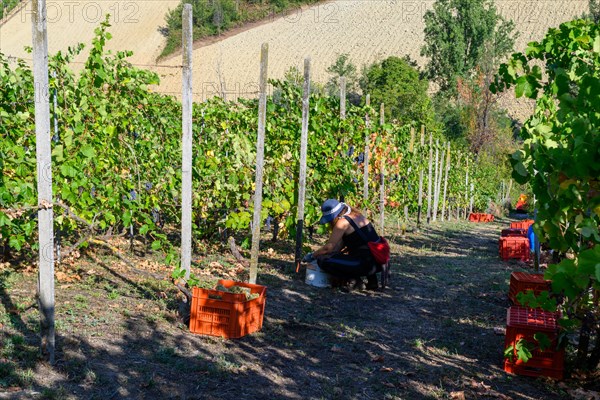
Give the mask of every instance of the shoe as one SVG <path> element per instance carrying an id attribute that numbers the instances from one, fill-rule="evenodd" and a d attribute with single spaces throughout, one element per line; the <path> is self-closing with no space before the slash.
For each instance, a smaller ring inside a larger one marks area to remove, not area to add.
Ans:
<path id="1" fill-rule="evenodd" d="M 358 290 L 365 290 L 366 288 L 366 286 L 362 278 L 358 278 L 354 284 L 353 287 L 353 289 Z"/>
<path id="2" fill-rule="evenodd" d="M 377 290 L 379 286 L 378 283 L 377 276 L 376 274 L 372 274 L 372 275 L 367 276 L 367 280 L 366 289 L 369 290 Z"/>

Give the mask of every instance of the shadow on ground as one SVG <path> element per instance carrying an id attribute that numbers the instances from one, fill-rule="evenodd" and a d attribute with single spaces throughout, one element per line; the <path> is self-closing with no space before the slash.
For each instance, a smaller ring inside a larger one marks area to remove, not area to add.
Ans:
<path id="1" fill-rule="evenodd" d="M 53 379 L 34 379 L 30 388 L 49 398 L 124 399 L 170 398 L 193 399 L 418 399 L 449 398 L 453 393 L 464 392 L 466 398 L 496 397 L 501 394 L 517 399 L 561 398 L 553 387 L 540 380 L 509 376 L 502 371 L 504 336 L 496 333 L 494 328 L 504 327 L 510 271 L 526 265 L 499 262 L 497 255 L 497 240 L 502 224 L 484 225 L 451 224 L 435 226 L 401 237 L 391 235 L 394 250 L 392 286 L 384 292 L 361 291 L 345 293 L 338 290 L 314 288 L 303 284 L 304 273 L 293 274 L 291 262 L 262 258 L 263 269 L 259 275 L 259 283 L 268 286 L 264 324 L 261 331 L 237 340 L 193 335 L 177 322 L 174 308 L 153 319 L 152 303 L 145 303 L 144 308 L 110 309 L 113 320 L 95 309 L 108 309 L 113 303 L 91 302 L 89 312 L 79 310 L 74 318 L 88 318 L 97 323 L 71 324 L 83 328 L 58 330 L 57 370 L 48 373 Z M 153 298 L 154 289 L 141 286 L 112 272 L 99 285 L 133 285 L 132 300 Z M 25 320 L 14 325 L 31 345 L 36 345 L 36 334 Z M 6 309 L 12 308 L 10 292 L 2 291 L 0 297 Z M 38 362 L 37 370 L 52 371 Z"/>

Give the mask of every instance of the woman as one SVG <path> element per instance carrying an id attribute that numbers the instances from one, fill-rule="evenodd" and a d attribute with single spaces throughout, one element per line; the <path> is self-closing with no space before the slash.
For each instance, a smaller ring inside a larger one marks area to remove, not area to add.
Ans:
<path id="1" fill-rule="evenodd" d="M 356 279 L 359 286 L 362 282 L 361 277 L 366 276 L 368 281 L 366 288 L 372 290 L 377 289 L 378 285 L 376 273 L 378 267 L 367 244 L 367 241 L 378 241 L 379 237 L 370 221 L 357 210 L 352 208 L 346 204 L 333 199 L 327 199 L 321 207 L 322 213 L 321 224 L 329 224 L 332 231 L 326 244 L 312 253 L 312 257 L 316 258 L 320 268 L 335 277 L 347 280 Z M 363 235 L 355 230 L 359 228 Z"/>

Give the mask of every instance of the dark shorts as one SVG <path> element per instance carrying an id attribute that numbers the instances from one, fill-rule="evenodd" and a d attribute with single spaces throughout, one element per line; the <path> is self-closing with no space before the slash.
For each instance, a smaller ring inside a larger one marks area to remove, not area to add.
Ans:
<path id="1" fill-rule="evenodd" d="M 358 278 L 371 275 L 377 272 L 377 267 L 375 261 L 370 257 L 359 257 L 340 253 L 331 256 L 327 258 L 323 258 L 318 260 L 319 267 L 326 272 L 336 277 L 349 279 L 354 278 Z"/>

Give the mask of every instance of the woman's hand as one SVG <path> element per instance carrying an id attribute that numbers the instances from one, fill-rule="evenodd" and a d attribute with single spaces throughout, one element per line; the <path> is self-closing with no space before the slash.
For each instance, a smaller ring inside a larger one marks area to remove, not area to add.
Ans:
<path id="1" fill-rule="evenodd" d="M 317 258 L 340 251 L 343 247 L 343 237 L 346 231 L 350 225 L 345 218 L 340 218 L 334 224 L 332 232 L 328 241 L 325 245 L 313 252 L 313 256 Z"/>

